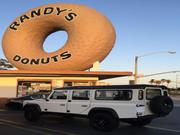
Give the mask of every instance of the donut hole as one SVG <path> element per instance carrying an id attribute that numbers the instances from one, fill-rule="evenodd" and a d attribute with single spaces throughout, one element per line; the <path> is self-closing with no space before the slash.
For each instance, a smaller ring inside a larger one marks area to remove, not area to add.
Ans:
<path id="1" fill-rule="evenodd" d="M 64 46 L 68 38 L 68 35 L 66 31 L 60 30 L 61 31 L 57 31 L 52 33 L 48 35 L 44 42 L 43 47 L 44 51 L 47 53 L 52 53 L 58 50 Z"/>

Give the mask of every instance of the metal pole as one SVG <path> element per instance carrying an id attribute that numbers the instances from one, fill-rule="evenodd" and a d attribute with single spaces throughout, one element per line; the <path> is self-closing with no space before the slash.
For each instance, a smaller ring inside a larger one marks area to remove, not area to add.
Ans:
<path id="1" fill-rule="evenodd" d="M 153 55 L 161 53 L 165 53 L 174 54 L 177 52 L 175 51 L 162 51 L 160 52 L 153 52 L 142 55 L 138 56 L 135 56 L 135 65 L 134 78 L 134 84 L 137 84 L 138 80 L 138 58 L 145 57 L 146 56 Z"/>
<path id="2" fill-rule="evenodd" d="M 175 93 L 177 94 L 177 93 L 178 89 L 177 91 L 178 87 L 178 74 L 176 74 L 176 89 Z"/>
<path id="3" fill-rule="evenodd" d="M 137 80 L 138 72 L 138 56 L 135 56 L 135 65 L 134 78 L 134 84 L 137 84 Z"/>

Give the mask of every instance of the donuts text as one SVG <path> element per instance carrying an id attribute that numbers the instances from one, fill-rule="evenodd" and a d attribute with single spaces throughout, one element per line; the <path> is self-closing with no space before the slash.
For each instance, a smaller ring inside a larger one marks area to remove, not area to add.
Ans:
<path id="1" fill-rule="evenodd" d="M 67 51 L 62 53 L 61 54 L 50 57 L 43 58 L 39 58 L 31 59 L 17 55 L 14 56 L 13 61 L 17 62 L 21 62 L 23 64 L 29 64 L 33 65 L 46 64 L 50 63 L 51 61 L 54 62 L 59 62 L 59 60 L 63 60 L 67 59 L 71 57 L 71 54 Z"/>

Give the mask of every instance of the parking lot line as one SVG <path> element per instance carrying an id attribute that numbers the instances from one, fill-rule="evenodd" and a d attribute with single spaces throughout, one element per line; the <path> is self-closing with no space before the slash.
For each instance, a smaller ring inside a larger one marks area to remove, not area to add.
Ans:
<path id="1" fill-rule="evenodd" d="M 177 130 L 164 128 L 151 126 L 144 126 L 151 129 L 161 130 L 165 131 L 172 132 L 180 133 L 180 130 Z"/>
<path id="2" fill-rule="evenodd" d="M 180 105 L 179 104 L 175 104 L 174 107 L 180 107 Z"/>
<path id="3" fill-rule="evenodd" d="M 35 129 L 38 129 L 38 132 L 39 130 L 44 130 L 44 131 L 40 131 L 40 132 L 43 132 L 47 134 L 47 130 L 48 132 L 61 133 L 61 134 L 66 134 L 66 135 L 76 135 L 77 134 L 71 133 L 71 132 L 67 132 L 62 130 L 53 130 L 54 129 L 44 128 L 44 127 L 33 126 L 32 124 L 31 127 Z M 10 120 L 0 119 L 0 121 L 2 123 L 23 128 L 24 129 L 28 129 L 28 130 L 31 130 L 31 129 L 25 127 L 25 125 L 23 123 L 15 122 L 14 121 L 9 121 Z M 34 131 L 37 131 L 37 130 L 34 130 Z M 32 130 L 33 131 L 33 129 Z"/>
<path id="4" fill-rule="evenodd" d="M 9 126 L 14 128 L 24 130 L 29 132 L 38 133 L 45 135 L 52 135 L 54 134 L 49 134 L 49 133 L 37 130 L 26 128 L 19 126 L 6 123 L 2 122 L 0 122 L 0 125 L 8 126 L 9 128 Z"/>
<path id="5" fill-rule="evenodd" d="M 0 112 L 8 111 L 7 110 L 3 109 L 0 109 Z"/>

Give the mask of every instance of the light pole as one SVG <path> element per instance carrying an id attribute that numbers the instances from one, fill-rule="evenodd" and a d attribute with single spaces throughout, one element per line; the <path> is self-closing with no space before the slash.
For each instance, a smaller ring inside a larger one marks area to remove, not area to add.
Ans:
<path id="1" fill-rule="evenodd" d="M 157 52 L 153 52 L 142 55 L 139 56 L 135 56 L 135 63 L 134 76 L 134 83 L 137 84 L 137 83 L 138 79 L 137 81 L 138 77 L 138 60 L 139 58 L 151 55 L 153 55 L 157 54 L 162 53 L 175 54 L 177 52 L 175 51 L 161 51 Z"/>
<path id="2" fill-rule="evenodd" d="M 176 74 L 176 91 L 175 91 L 177 94 L 178 90 L 178 82 L 179 76 L 180 75 Z"/>

